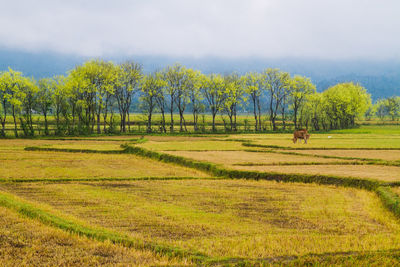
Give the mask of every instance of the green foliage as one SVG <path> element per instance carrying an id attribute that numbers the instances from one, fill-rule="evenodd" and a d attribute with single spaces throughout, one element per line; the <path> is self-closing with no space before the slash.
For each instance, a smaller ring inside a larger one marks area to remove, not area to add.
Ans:
<path id="1" fill-rule="evenodd" d="M 36 129 L 44 129 L 44 135 L 82 135 L 123 132 L 131 131 L 132 125 L 140 131 L 145 121 L 147 133 L 154 131 L 157 124 L 159 132 L 166 133 L 166 123 L 170 123 L 170 131 L 174 133 L 175 117 L 179 116 L 179 132 L 186 132 L 191 125 L 194 132 L 199 131 L 206 132 L 206 122 L 198 121 L 205 112 L 210 112 L 212 131 L 240 131 L 239 127 L 250 132 L 250 122 L 257 132 L 270 130 L 277 131 L 285 131 L 291 128 L 310 128 L 316 130 L 325 130 L 349 128 L 356 126 L 356 121 L 365 115 L 369 120 L 376 114 L 382 119 L 386 117 L 396 120 L 400 115 L 400 97 L 394 97 L 379 101 L 372 107 L 369 94 L 361 86 L 351 83 L 338 84 L 321 93 L 315 93 L 315 86 L 308 77 L 297 76 L 291 77 L 289 73 L 276 69 L 267 69 L 260 73 L 251 72 L 241 76 L 237 73 L 204 75 L 198 71 L 177 64 L 170 66 L 159 72 L 143 75 L 142 66 L 134 62 L 126 62 L 118 65 L 100 60 L 91 60 L 71 70 L 66 77 L 62 76 L 41 79 L 37 82 L 11 69 L 0 74 L 0 136 L 6 137 L 7 116 L 12 116 L 15 136 L 22 130 L 25 136 L 33 136 Z M 133 107 L 144 112 L 146 118 L 132 121 L 129 114 Z M 239 112 L 249 108 L 254 113 L 254 121 L 239 119 Z M 44 117 L 35 124 L 32 117 L 38 113 Z M 133 99 L 140 99 L 135 107 Z M 189 121 L 187 116 L 188 111 L 192 113 Z"/>

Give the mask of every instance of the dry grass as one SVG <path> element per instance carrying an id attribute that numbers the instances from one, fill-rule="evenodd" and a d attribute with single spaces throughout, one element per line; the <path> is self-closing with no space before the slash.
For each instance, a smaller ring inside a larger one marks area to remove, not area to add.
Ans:
<path id="1" fill-rule="evenodd" d="M 400 160 L 400 151 L 396 150 L 300 150 L 302 151 L 294 150 L 293 151 L 283 150 L 286 152 L 293 152 L 305 154 L 316 155 L 325 155 L 330 156 L 347 157 L 366 158 L 373 159 L 379 159 L 391 161 Z"/>
<path id="2" fill-rule="evenodd" d="M 117 177 L 119 178 L 142 177 L 205 177 L 206 175 L 199 171 L 174 165 L 164 163 L 131 155 L 111 154 L 96 154 L 74 153 L 48 152 L 20 151 L 0 150 L 0 178 L 99 178 Z"/>
<path id="3" fill-rule="evenodd" d="M 396 194 L 400 196 L 400 187 L 396 186 L 397 187 L 392 187 L 391 190 L 396 193 Z"/>
<path id="4" fill-rule="evenodd" d="M 168 150 L 186 151 L 187 150 L 199 150 L 208 151 L 206 150 L 215 151 L 238 150 L 243 150 L 248 148 L 242 146 L 241 142 L 223 141 L 214 141 L 210 140 L 202 141 L 170 141 L 166 138 L 165 141 L 151 141 L 138 145 L 146 149 L 159 151 Z"/>
<path id="5" fill-rule="evenodd" d="M 243 170 L 255 171 L 268 172 L 272 172 L 306 174 L 312 174 L 333 175 L 338 176 L 349 177 L 370 178 L 385 181 L 391 182 L 396 181 L 400 181 L 400 167 L 388 166 L 366 165 L 305 165 L 301 166 L 297 165 L 298 166 L 231 166 L 231 168 Z"/>
<path id="6" fill-rule="evenodd" d="M 400 148 L 400 135 L 396 134 L 323 134 L 315 134 L 312 133 L 307 145 L 301 139 L 301 143 L 293 144 L 292 140 L 293 136 L 292 134 L 269 134 L 247 135 L 232 135 L 227 138 L 230 139 L 241 139 L 253 141 L 255 144 L 266 145 L 271 145 L 288 147 L 299 148 L 297 147 L 306 148 L 308 147 L 313 148 L 317 147 L 326 148 Z"/>
<path id="7" fill-rule="evenodd" d="M 91 224 L 110 228 L 135 237 L 164 243 L 203 252 L 212 256 L 229 256 L 253 258 L 275 257 L 313 253 L 333 253 L 347 251 L 361 252 L 399 248 L 400 236 L 400 226 L 392 214 L 384 209 L 376 196 L 370 192 L 348 188 L 341 188 L 308 184 L 286 184 L 264 181 L 251 181 L 219 180 L 207 181 L 183 180 L 179 181 L 156 181 L 76 183 L 60 184 L 1 184 L 0 188 L 32 201 L 43 203 L 70 216 L 74 216 Z"/>
<path id="8" fill-rule="evenodd" d="M 47 147 L 65 149 L 87 149 L 103 151 L 116 150 L 122 150 L 121 147 L 122 142 L 105 142 L 99 141 L 101 142 L 95 141 L 89 141 L 91 142 L 83 141 L 70 141 L 65 143 L 59 144 L 49 145 L 40 147 Z"/>
<path id="9" fill-rule="evenodd" d="M 183 261 L 171 260 L 165 258 L 147 251 L 141 251 L 126 248 L 106 242 L 100 242 L 76 236 L 71 235 L 65 232 L 41 224 L 35 221 L 29 219 L 23 218 L 10 210 L 0 207 L 0 258 L 1 266 L 100 266 L 98 265 L 108 266 L 112 265 L 125 266 L 131 265 L 138 266 L 161 265 L 181 265 L 188 264 Z"/>
<path id="10" fill-rule="evenodd" d="M 213 136 L 208 134 L 204 136 L 145 136 L 145 138 L 151 141 L 160 142 L 168 142 L 175 141 L 180 142 L 191 141 L 206 141 L 212 139 L 219 138 L 219 136 Z"/>
<path id="11" fill-rule="evenodd" d="M 204 161 L 220 164 L 227 166 L 235 164 L 243 164 L 247 163 L 258 164 L 272 164 L 284 162 L 296 162 L 300 163 L 305 162 L 338 162 L 338 160 L 334 159 L 318 158 L 306 156 L 288 155 L 273 153 L 254 152 L 238 151 L 173 151 L 162 151 L 165 153 L 190 158 L 195 160 Z"/>
<path id="12" fill-rule="evenodd" d="M 121 149 L 120 145 L 127 142 L 121 141 L 110 141 L 76 140 L 40 140 L 18 139 L 0 139 L 0 150 L 22 150 L 28 146 L 52 147 L 59 148 L 85 149 L 108 150 L 116 150 Z"/>

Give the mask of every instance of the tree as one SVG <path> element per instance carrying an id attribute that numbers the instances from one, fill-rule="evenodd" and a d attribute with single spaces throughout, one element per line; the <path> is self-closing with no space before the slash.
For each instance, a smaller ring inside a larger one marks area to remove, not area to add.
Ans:
<path id="1" fill-rule="evenodd" d="M 169 108 L 171 120 L 170 123 L 170 131 L 173 132 L 174 128 L 174 120 L 173 116 L 174 108 L 174 104 L 177 103 L 180 115 L 180 130 L 183 131 L 183 114 L 181 114 L 181 110 L 183 107 L 183 101 L 182 97 L 184 94 L 184 92 L 185 68 L 179 64 L 175 64 L 175 65 L 171 67 L 167 67 L 163 72 L 164 74 L 164 78 L 167 83 L 165 90 L 166 95 L 168 95 L 169 99 Z"/>
<path id="2" fill-rule="evenodd" d="M 274 131 L 277 130 L 276 121 L 279 108 L 286 97 L 287 97 L 288 93 L 287 89 L 290 84 L 290 77 L 289 73 L 280 71 L 279 69 L 272 69 L 270 68 L 265 70 L 262 74 L 262 84 L 265 89 L 269 94 L 269 104 L 270 122 Z"/>
<path id="3" fill-rule="evenodd" d="M 6 136 L 5 131 L 5 125 L 8 113 L 7 113 L 10 103 L 9 104 L 9 99 L 12 95 L 11 91 L 13 86 L 14 86 L 12 80 L 11 70 L 10 68 L 8 72 L 1 72 L 0 75 L 0 99 L 1 103 L 0 116 L 0 122 L 2 126 L 1 132 L 1 136 L 5 137 Z"/>
<path id="4" fill-rule="evenodd" d="M 43 78 L 39 80 L 38 84 L 39 88 L 37 96 L 37 102 L 38 108 L 43 115 L 44 117 L 45 129 L 44 131 L 45 135 L 49 135 L 48 123 L 48 119 L 47 118 L 52 106 L 52 95 L 54 90 L 57 85 L 56 81 L 54 79 L 50 78 Z"/>
<path id="5" fill-rule="evenodd" d="M 244 88 L 242 80 L 237 73 L 232 73 L 232 74 L 225 76 L 226 92 L 225 106 L 225 110 L 227 113 L 230 120 L 230 131 L 237 131 L 237 110 L 239 106 L 243 100 L 244 92 Z"/>
<path id="6" fill-rule="evenodd" d="M 29 78 L 23 77 L 20 84 L 20 90 L 23 96 L 21 97 L 23 116 L 19 118 L 21 123 L 21 126 L 25 136 L 34 136 L 34 130 L 33 125 L 32 114 L 36 105 L 37 93 L 39 89 L 37 86 L 36 82 L 33 78 Z"/>
<path id="7" fill-rule="evenodd" d="M 54 77 L 55 85 L 53 89 L 52 99 L 53 105 L 53 115 L 55 116 L 56 126 L 56 135 L 61 135 L 65 134 L 66 128 L 67 130 L 69 111 L 69 105 L 68 101 L 69 93 L 66 86 L 66 78 L 61 75 Z"/>
<path id="8" fill-rule="evenodd" d="M 314 84 L 312 84 L 311 80 L 308 78 L 297 75 L 292 79 L 291 83 L 290 100 L 293 112 L 293 122 L 296 130 L 297 128 L 298 130 L 298 113 L 299 111 L 306 101 L 308 96 L 315 93 L 316 92 L 316 88 Z"/>
<path id="9" fill-rule="evenodd" d="M 326 114 L 329 119 L 330 127 L 332 129 L 346 128 L 351 127 L 355 125 L 355 119 L 365 114 L 371 104 L 371 97 L 362 86 L 352 83 L 341 83 L 329 88 L 323 92 L 323 103 Z"/>
<path id="10" fill-rule="evenodd" d="M 114 65 L 110 62 L 105 62 L 101 60 L 92 60 L 83 64 L 81 68 L 81 74 L 86 81 L 86 93 L 88 93 L 88 99 L 91 103 L 87 103 L 90 108 L 92 114 L 92 131 L 94 124 L 94 114 L 96 115 L 97 129 L 97 134 L 101 133 L 101 114 L 104 113 L 107 117 L 107 110 L 108 104 L 110 97 L 113 93 L 116 76 L 114 73 Z M 104 127 L 105 129 L 106 120 L 104 123 Z"/>
<path id="11" fill-rule="evenodd" d="M 25 94 L 21 91 L 21 87 L 23 87 L 24 80 L 21 72 L 14 71 L 10 67 L 7 72 L 2 72 L 0 79 L 0 85 L 2 106 L 3 112 L 1 117 L 2 131 L 2 135 L 6 136 L 5 135 L 5 125 L 7 114 L 7 110 L 9 106 L 13 117 L 14 127 L 14 131 L 15 137 L 18 137 L 18 133 L 17 122 L 16 118 L 18 113 L 20 112 L 21 104 L 22 106 L 22 101 L 25 96 Z"/>
<path id="12" fill-rule="evenodd" d="M 261 104 L 260 99 L 263 92 L 263 89 L 261 85 L 261 75 L 257 73 L 247 73 L 243 79 L 244 80 L 245 92 L 250 95 L 251 100 L 253 105 L 253 110 L 255 121 L 255 131 L 260 131 L 261 129 Z"/>
<path id="13" fill-rule="evenodd" d="M 140 64 L 130 61 L 129 61 L 120 65 L 118 72 L 118 79 L 115 85 L 115 97 L 116 97 L 121 120 L 120 128 L 122 132 L 126 132 L 126 125 L 128 119 L 128 130 L 130 126 L 129 113 L 132 101 L 132 98 L 136 91 L 139 91 L 138 85 L 139 87 L 140 80 L 143 76 L 142 70 L 142 66 Z"/>
<path id="14" fill-rule="evenodd" d="M 223 108 L 226 97 L 226 87 L 224 79 L 221 75 L 217 74 L 212 74 L 203 80 L 202 89 L 203 94 L 209 105 L 211 111 L 212 117 L 212 131 L 216 131 L 215 123 L 215 119 L 217 112 Z"/>
<path id="15" fill-rule="evenodd" d="M 386 102 L 388 114 L 391 118 L 392 122 L 393 121 L 399 117 L 400 113 L 400 97 L 393 96 L 388 98 L 387 98 Z"/>
<path id="16" fill-rule="evenodd" d="M 198 131 L 198 114 L 204 110 L 204 104 L 202 103 L 203 97 L 201 91 L 201 86 L 203 83 L 205 79 L 205 75 L 202 74 L 198 71 L 193 71 L 193 75 L 190 86 L 188 86 L 188 90 L 190 102 L 192 109 L 193 119 L 194 131 Z"/>
<path id="17" fill-rule="evenodd" d="M 142 93 L 141 98 L 142 106 L 147 114 L 147 132 L 152 132 L 152 118 L 153 112 L 157 104 L 157 98 L 159 93 L 166 84 L 164 80 L 160 79 L 159 73 L 153 73 L 144 76 L 141 83 L 141 91 Z"/>
<path id="18" fill-rule="evenodd" d="M 376 115 L 382 120 L 384 120 L 384 117 L 388 114 L 387 105 L 387 100 L 385 99 L 380 99 L 374 104 L 374 108 L 376 111 Z"/>
<path id="19" fill-rule="evenodd" d="M 165 133 L 166 133 L 166 123 L 165 116 L 166 106 L 167 106 L 165 97 L 166 91 L 167 82 L 164 79 L 164 74 L 156 71 L 155 75 L 160 84 L 161 85 L 156 87 L 157 90 L 155 99 L 158 107 L 160 109 L 161 115 L 161 121 L 160 130 Z"/>

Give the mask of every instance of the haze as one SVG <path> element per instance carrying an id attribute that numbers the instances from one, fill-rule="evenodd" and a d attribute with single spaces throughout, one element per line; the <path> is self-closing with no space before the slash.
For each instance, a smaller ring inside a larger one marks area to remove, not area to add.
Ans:
<path id="1" fill-rule="evenodd" d="M 376 1 L 356 0 L 324 0 L 264 0 L 166 0 L 126 1 L 122 0 L 110 1 L 27 1 L 3 1 L 0 13 L 0 46 L 7 49 L 17 49 L 31 52 L 46 51 L 83 56 L 142 55 L 193 57 L 213 56 L 233 58 L 244 57 L 307 57 L 329 59 L 399 59 L 400 36 L 398 32 L 400 21 L 398 14 L 400 7 L 400 2 L 393 0 Z"/>

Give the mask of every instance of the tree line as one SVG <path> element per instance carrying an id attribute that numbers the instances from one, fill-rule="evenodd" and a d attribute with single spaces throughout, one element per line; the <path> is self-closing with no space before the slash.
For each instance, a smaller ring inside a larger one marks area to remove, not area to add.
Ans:
<path id="1" fill-rule="evenodd" d="M 130 114 L 133 108 L 142 112 L 146 119 L 146 132 L 153 132 L 155 127 L 162 133 L 177 131 L 176 126 L 182 132 L 188 131 L 188 125 L 192 126 L 194 131 L 205 131 L 199 127 L 199 115 L 210 114 L 212 118 L 212 131 L 217 131 L 216 122 L 217 115 L 223 115 L 227 120 L 225 131 L 238 131 L 238 114 L 250 112 L 254 118 L 254 131 L 263 131 L 269 128 L 274 131 L 287 129 L 289 123 L 296 128 L 310 128 L 316 130 L 324 130 L 354 127 L 356 119 L 368 112 L 372 112 L 371 98 L 364 88 L 357 84 L 351 83 L 338 84 L 321 93 L 316 92 L 316 87 L 309 78 L 297 75 L 292 77 L 288 72 L 270 68 L 260 72 L 252 72 L 241 75 L 237 73 L 221 74 L 204 74 L 199 71 L 178 64 L 150 73 L 144 73 L 141 65 L 131 61 L 120 64 L 98 60 L 91 60 L 77 66 L 65 75 L 36 80 L 11 69 L 0 73 L 0 134 L 5 137 L 7 118 L 11 117 L 15 136 L 18 136 L 18 129 L 22 129 L 24 136 L 33 136 L 35 132 L 33 114 L 42 114 L 43 135 L 50 135 L 49 115 L 54 119 L 54 135 L 79 135 L 84 134 L 126 132 L 127 126 L 131 125 Z M 179 115 L 179 122 L 174 121 L 175 115 Z M 134 107 L 133 99 L 140 99 Z M 185 121 L 191 113 L 191 122 Z M 159 115 L 157 120 L 153 119 L 155 114 Z"/>
<path id="2" fill-rule="evenodd" d="M 393 121 L 398 120 L 399 120 L 400 116 L 400 97 L 398 96 L 393 96 L 384 99 L 380 99 L 372 106 L 371 106 L 367 112 L 367 119 L 370 119 L 375 116 L 382 120 L 382 121 L 388 118 Z"/>

